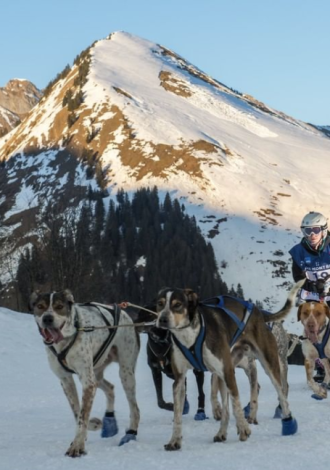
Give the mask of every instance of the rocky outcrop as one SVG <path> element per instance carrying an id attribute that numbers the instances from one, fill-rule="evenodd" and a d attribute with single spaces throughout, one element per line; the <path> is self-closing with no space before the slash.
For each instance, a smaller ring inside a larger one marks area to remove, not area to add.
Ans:
<path id="1" fill-rule="evenodd" d="M 39 101 L 42 96 L 42 92 L 38 89 L 32 83 L 27 80 L 21 79 L 13 79 L 8 82 L 5 87 L 0 88 L 0 137 L 6 134 L 24 119 L 27 114 Z"/>

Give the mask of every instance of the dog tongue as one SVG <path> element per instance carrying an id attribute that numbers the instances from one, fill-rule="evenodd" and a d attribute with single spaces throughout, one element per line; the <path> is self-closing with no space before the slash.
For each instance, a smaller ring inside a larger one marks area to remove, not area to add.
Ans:
<path id="1" fill-rule="evenodd" d="M 55 343 L 56 343 L 60 342 L 63 338 L 63 336 L 60 330 L 58 329 L 50 329 L 47 331 L 49 331 Z"/>
<path id="2" fill-rule="evenodd" d="M 313 343 L 317 343 L 318 341 L 317 333 L 314 331 L 309 331 L 305 333 L 307 334 L 306 335 L 311 342 Z"/>
<path id="3" fill-rule="evenodd" d="M 43 329 L 42 332 L 43 335 L 46 341 L 46 342 L 50 343 L 53 342 L 57 343 L 61 341 L 63 338 L 63 336 L 60 330 L 58 329 Z"/>

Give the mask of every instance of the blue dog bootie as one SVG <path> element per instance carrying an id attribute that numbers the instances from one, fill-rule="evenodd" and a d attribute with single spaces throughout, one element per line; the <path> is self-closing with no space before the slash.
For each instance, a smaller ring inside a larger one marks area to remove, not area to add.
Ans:
<path id="1" fill-rule="evenodd" d="M 313 398 L 317 400 L 322 400 L 325 398 L 320 395 L 316 393 L 314 393 L 310 396 Z M 323 389 L 327 389 L 328 387 L 328 385 L 324 382 L 320 385 Z"/>
<path id="2" fill-rule="evenodd" d="M 118 428 L 116 419 L 114 415 L 114 412 L 107 412 L 103 418 L 102 424 L 101 437 L 103 438 L 107 438 L 112 437 L 118 433 Z"/>
<path id="3" fill-rule="evenodd" d="M 298 424 L 295 418 L 294 418 L 290 416 L 290 417 L 282 419 L 282 435 L 285 436 L 292 435 L 296 433 L 298 429 Z"/>
<path id="4" fill-rule="evenodd" d="M 184 415 L 189 413 L 190 407 L 189 403 L 187 399 L 187 397 L 185 397 L 184 405 L 182 414 Z"/>
<path id="5" fill-rule="evenodd" d="M 243 408 L 245 419 L 247 419 L 249 417 L 250 413 L 250 402 Z"/>
<path id="6" fill-rule="evenodd" d="M 137 431 L 132 430 L 128 430 L 125 435 L 125 436 L 122 437 L 119 443 L 119 446 L 121 446 L 131 441 L 136 441 Z"/>
<path id="7" fill-rule="evenodd" d="M 194 417 L 194 420 L 198 421 L 202 421 L 208 419 L 209 419 L 206 415 L 204 409 L 198 409 L 197 412 Z"/>
<path id="8" fill-rule="evenodd" d="M 276 418 L 281 418 L 282 416 L 282 410 L 281 405 L 278 405 L 275 410 L 275 412 L 273 418 L 278 419 Z"/>

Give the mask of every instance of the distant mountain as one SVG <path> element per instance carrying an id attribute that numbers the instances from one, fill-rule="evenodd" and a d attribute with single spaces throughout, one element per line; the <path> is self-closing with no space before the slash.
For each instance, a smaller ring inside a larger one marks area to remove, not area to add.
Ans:
<path id="1" fill-rule="evenodd" d="M 169 49 L 124 32 L 117 32 L 89 47 L 47 87 L 43 96 L 21 125 L 0 140 L 0 216 L 7 231 L 21 248 L 36 234 L 40 211 L 49 201 L 63 199 L 68 206 L 76 206 L 87 194 L 89 187 L 102 190 L 105 201 L 114 196 L 119 188 L 131 192 L 143 187 L 158 186 L 160 195 L 168 191 L 183 202 L 189 215 L 194 215 L 204 234 L 213 243 L 222 277 L 228 285 L 241 283 L 246 296 L 259 300 L 272 307 L 286 298 L 286 289 L 291 281 L 288 249 L 300 239 L 299 228 L 300 220 L 307 210 L 316 210 L 330 214 L 327 169 L 330 153 L 330 139 L 325 129 L 302 122 L 273 109 L 249 95 L 240 93 L 212 78 Z M 7 282 L 3 271 L 2 282 Z"/>
<path id="2" fill-rule="evenodd" d="M 5 87 L 0 88 L 0 137 L 3 136 L 19 124 L 30 111 L 38 102 L 42 96 L 42 92 L 35 87 L 32 83 L 27 80 L 17 79 L 13 79 L 8 82 Z"/>

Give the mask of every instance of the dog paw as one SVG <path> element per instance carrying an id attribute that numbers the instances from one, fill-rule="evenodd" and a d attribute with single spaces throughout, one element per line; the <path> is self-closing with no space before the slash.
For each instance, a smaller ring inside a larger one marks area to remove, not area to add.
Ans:
<path id="1" fill-rule="evenodd" d="M 222 417 L 222 410 L 220 404 L 213 407 L 213 416 L 216 421 L 221 421 Z"/>
<path id="2" fill-rule="evenodd" d="M 316 392 L 311 395 L 311 397 L 317 400 L 322 400 L 327 398 L 327 385 L 324 383 L 323 383 L 317 388 Z"/>
<path id="3" fill-rule="evenodd" d="M 258 423 L 257 419 L 252 417 L 253 416 L 248 416 L 246 419 L 249 424 L 259 425 L 258 424 Z"/>
<path id="4" fill-rule="evenodd" d="M 102 420 L 101 420 L 98 418 L 94 417 L 89 420 L 88 429 L 90 431 L 94 431 L 98 430 L 102 428 Z"/>
<path id="5" fill-rule="evenodd" d="M 214 442 L 225 442 L 227 439 L 227 433 L 223 432 L 219 431 L 221 432 L 219 432 L 214 436 L 213 441 Z"/>
<path id="6" fill-rule="evenodd" d="M 251 431 L 247 423 L 246 424 L 246 425 L 238 427 L 237 428 L 237 433 L 239 436 L 239 440 L 242 441 L 246 441 L 249 437 L 251 435 Z"/>
<path id="7" fill-rule="evenodd" d="M 162 401 L 164 402 L 158 402 L 158 404 L 159 408 L 164 409 L 169 411 L 173 411 L 174 409 L 173 403 L 169 402 Z"/>
<path id="8" fill-rule="evenodd" d="M 84 444 L 80 444 L 74 441 L 70 444 L 70 445 L 65 455 L 73 458 L 78 457 L 82 457 L 80 456 L 86 455 L 85 448 Z"/>
<path id="9" fill-rule="evenodd" d="M 181 448 L 181 441 L 170 441 L 168 444 L 164 445 L 165 450 L 168 451 L 173 451 L 180 450 Z"/>
<path id="10" fill-rule="evenodd" d="M 324 397 L 323 397 L 318 394 L 315 393 L 311 395 L 312 398 L 316 400 L 319 400 L 320 401 L 324 399 Z"/>

